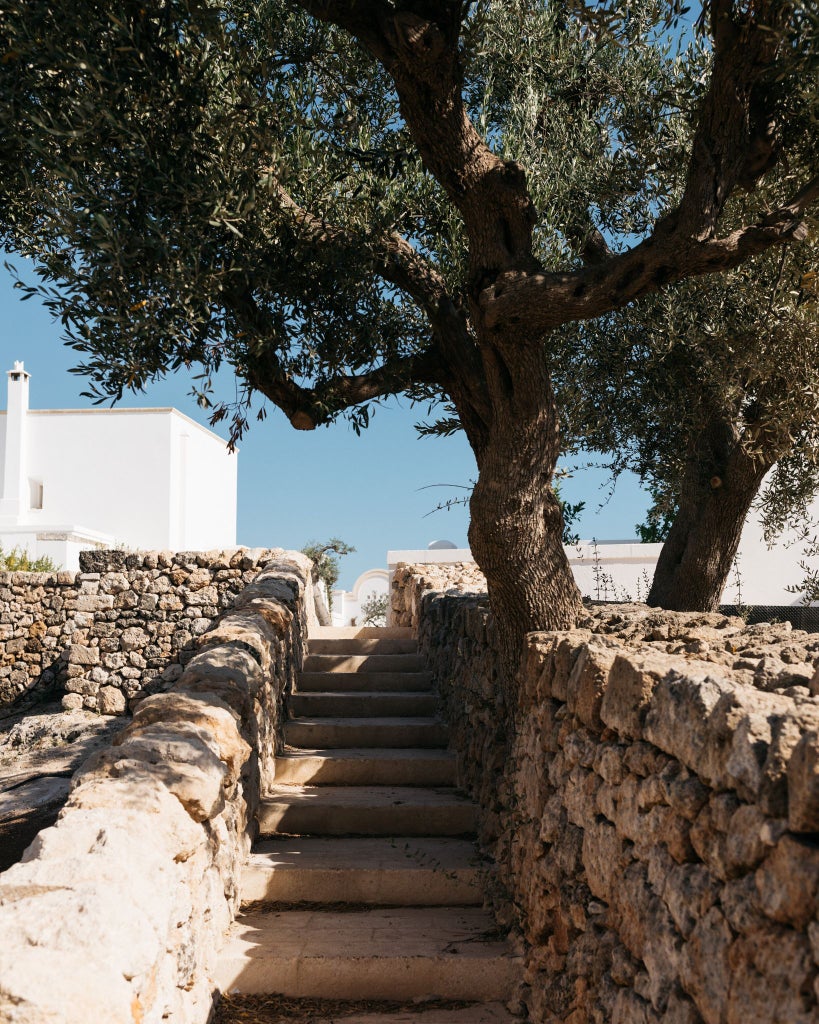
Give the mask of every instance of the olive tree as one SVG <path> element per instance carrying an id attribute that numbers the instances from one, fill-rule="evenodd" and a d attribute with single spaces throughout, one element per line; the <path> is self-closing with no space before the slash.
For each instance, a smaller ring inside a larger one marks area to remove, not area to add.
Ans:
<path id="1" fill-rule="evenodd" d="M 563 436 L 609 452 L 609 466 L 615 477 L 624 469 L 635 471 L 648 486 L 654 500 L 644 532 L 646 540 L 664 540 L 647 603 L 680 610 L 715 610 L 736 554 L 747 514 L 766 476 L 776 467 L 761 504 L 770 537 L 795 517 L 799 517 L 816 491 L 819 474 L 819 305 L 816 287 L 819 247 L 813 240 L 796 248 L 769 253 L 717 278 L 703 279 L 642 301 L 567 339 L 564 363 L 573 372 L 558 385 L 567 421 Z"/>
<path id="2" fill-rule="evenodd" d="M 234 437 L 242 433 L 254 394 L 280 408 L 296 429 L 312 429 L 347 414 L 357 429 L 366 426 L 373 403 L 392 393 L 442 401 L 452 408 L 475 453 L 479 474 L 471 499 L 470 545 L 486 578 L 507 665 L 513 668 L 526 631 L 572 625 L 581 601 L 561 544 L 561 515 L 551 485 L 561 437 L 552 376 L 561 327 L 602 317 L 685 279 L 730 270 L 754 255 L 805 237 L 805 215 L 819 195 L 819 177 L 792 172 L 786 155 L 796 127 L 809 122 L 814 104 L 816 8 L 803 0 L 708 0 L 695 33 L 680 33 L 676 1 L 625 0 L 612 4 L 511 0 L 505 3 L 416 0 L 169 0 L 150 5 L 134 0 L 3 0 L 0 27 L 0 218 L 6 247 L 35 259 L 47 299 L 63 323 L 101 400 L 182 365 L 203 367 L 202 402 L 209 402 L 208 376 L 226 360 L 243 388 L 235 404 L 216 403 L 213 418 L 232 417 Z M 766 175 L 772 181 L 765 209 L 736 203 Z"/>

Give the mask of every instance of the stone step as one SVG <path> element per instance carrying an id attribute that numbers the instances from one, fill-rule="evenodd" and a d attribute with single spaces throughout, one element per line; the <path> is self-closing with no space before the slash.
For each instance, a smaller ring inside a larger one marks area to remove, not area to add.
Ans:
<path id="1" fill-rule="evenodd" d="M 432 689 L 432 674 L 426 671 L 422 672 L 309 672 L 303 671 L 299 674 L 297 687 L 299 691 L 343 692 L 350 691 L 386 691 L 395 692 L 410 691 L 415 692 Z"/>
<path id="2" fill-rule="evenodd" d="M 309 653 L 315 655 L 324 654 L 363 655 L 377 654 L 381 655 L 406 654 L 417 654 L 417 641 L 412 638 L 356 638 L 315 639 L 311 636 L 308 642 Z"/>
<path id="3" fill-rule="evenodd" d="M 317 671 L 348 672 L 418 672 L 427 669 L 424 660 L 419 654 L 388 654 L 358 655 L 332 654 L 314 654 L 308 653 L 303 666 L 304 671 L 311 672 Z"/>
<path id="4" fill-rule="evenodd" d="M 274 994 L 305 998 L 410 1000 L 416 998 L 428 998 L 503 1001 L 511 997 L 523 965 L 507 941 L 497 937 L 491 916 L 477 908 L 426 908 L 373 909 L 356 912 L 305 911 L 255 912 L 241 915 L 232 926 L 218 962 L 215 981 L 223 993 Z"/>
<path id="5" fill-rule="evenodd" d="M 481 905 L 482 899 L 475 847 L 471 842 L 444 838 L 331 838 L 300 837 L 265 841 L 256 846 L 242 874 L 242 897 L 245 902 L 260 901 L 295 904 L 306 903 L 334 903 L 419 906 Z"/>
<path id="6" fill-rule="evenodd" d="M 448 750 L 400 748 L 396 749 L 348 749 L 288 750 L 275 761 L 275 785 L 348 786 L 375 785 L 409 786 L 451 786 L 456 784 L 456 756 Z"/>
<path id="7" fill-rule="evenodd" d="M 289 698 L 288 707 L 291 716 L 312 718 L 327 717 L 420 717 L 434 716 L 438 703 L 436 694 L 411 692 L 402 693 L 376 692 L 348 692 L 339 694 L 330 692 L 295 693 Z"/>
<path id="8" fill-rule="evenodd" d="M 310 749 L 331 749 L 355 747 L 380 748 L 407 748 L 411 747 L 436 748 L 446 748 L 448 741 L 448 731 L 446 725 L 436 718 L 399 717 L 391 718 L 340 718 L 303 718 L 287 722 L 285 726 L 285 739 L 289 746 Z"/>
<path id="9" fill-rule="evenodd" d="M 476 808 L 474 803 L 452 788 L 391 787 L 387 786 L 329 787 L 274 786 L 266 799 L 262 800 L 257 814 L 261 833 L 268 836 L 277 833 L 300 835 L 421 836 L 460 836 L 475 834 Z"/>
<path id="10" fill-rule="evenodd" d="M 366 627 L 362 626 L 348 627 L 336 627 L 319 626 L 310 628 L 309 641 L 316 639 L 350 639 L 354 638 L 371 639 L 390 639 L 394 638 L 409 639 L 413 637 L 413 630 L 409 627 Z"/>

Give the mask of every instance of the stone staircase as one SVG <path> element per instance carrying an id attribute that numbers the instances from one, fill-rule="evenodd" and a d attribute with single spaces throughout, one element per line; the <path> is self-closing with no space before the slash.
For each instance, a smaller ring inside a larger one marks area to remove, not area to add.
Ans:
<path id="1" fill-rule="evenodd" d="M 286 751 L 276 762 L 276 781 L 259 811 L 261 837 L 245 871 L 242 888 L 245 909 L 234 924 L 222 952 L 216 983 L 223 993 L 247 995 L 275 994 L 307 1001 L 389 1001 L 410 1007 L 381 1014 L 333 1009 L 332 1022 L 408 1024 L 496 1024 L 513 1020 L 504 1005 L 512 998 L 522 970 L 520 959 L 483 908 L 474 843 L 475 806 L 455 789 L 455 761 L 447 748 L 447 728 L 435 715 L 436 699 L 409 629 L 320 629 L 313 635 L 297 692 L 291 696 Z M 312 1011 L 311 1021 L 331 1020 Z"/>

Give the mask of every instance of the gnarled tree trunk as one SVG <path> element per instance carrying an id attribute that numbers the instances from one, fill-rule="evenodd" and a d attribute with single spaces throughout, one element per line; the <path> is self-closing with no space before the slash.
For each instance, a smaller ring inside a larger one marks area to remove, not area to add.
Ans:
<path id="1" fill-rule="evenodd" d="M 751 457 L 743 447 L 733 425 L 723 422 L 715 422 L 702 432 L 689 462 L 680 498 L 679 510 L 660 554 L 647 603 L 667 609 L 685 611 L 712 611 L 717 609 L 737 550 L 748 511 L 771 464 L 768 460 Z"/>
<path id="2" fill-rule="evenodd" d="M 483 439 L 474 448 L 480 474 L 471 498 L 469 537 L 472 553 L 486 578 L 492 608 L 498 629 L 505 667 L 511 679 L 522 655 L 524 636 L 531 631 L 569 628 L 575 624 L 582 601 L 562 545 L 562 513 L 550 485 L 559 451 L 558 416 L 543 354 L 537 349 L 507 349 L 504 358 L 496 347 L 481 347 L 491 384 L 492 415 Z"/>

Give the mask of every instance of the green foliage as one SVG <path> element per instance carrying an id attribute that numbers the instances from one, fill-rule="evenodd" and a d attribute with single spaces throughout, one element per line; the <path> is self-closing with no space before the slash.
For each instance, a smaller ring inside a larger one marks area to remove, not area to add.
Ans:
<path id="1" fill-rule="evenodd" d="M 673 489 L 663 487 L 656 477 L 651 477 L 648 482 L 648 488 L 652 502 L 646 514 L 645 521 L 634 526 L 641 543 L 663 543 L 667 537 L 677 513 L 677 508 Z"/>
<path id="2" fill-rule="evenodd" d="M 355 548 L 338 538 L 334 537 L 325 542 L 311 541 L 300 550 L 313 561 L 313 573 L 314 579 L 320 580 L 326 584 L 329 610 L 332 610 L 332 592 L 335 587 L 340 575 L 339 558 L 355 552 Z"/>
<path id="3" fill-rule="evenodd" d="M 43 297 L 81 358 L 93 401 L 114 400 L 179 367 L 201 367 L 195 395 L 216 422 L 230 416 L 234 439 L 246 428 L 259 374 L 317 387 L 316 414 L 328 422 L 344 413 L 358 430 L 368 424 L 376 398 L 348 407 L 338 381 L 426 348 L 430 329 L 417 304 L 373 275 L 372 239 L 382 232 L 398 232 L 440 272 L 457 297 L 468 276 L 467 244 L 461 222 L 434 177 L 425 171 L 403 120 L 393 83 L 381 65 L 344 32 L 310 18 L 292 2 L 169 0 L 153 7 L 138 0 L 123 0 L 114 8 L 84 0 L 4 0 L 0 40 L 0 241 L 34 262 Z M 535 254 L 548 267 L 578 266 L 593 231 L 625 239 L 646 231 L 680 192 L 693 111 L 709 61 L 708 47 L 697 38 L 680 51 L 664 28 L 669 8 L 663 0 L 622 0 L 614 24 L 592 24 L 585 6 L 522 1 L 496 4 L 475 2 L 462 26 L 463 92 L 471 119 L 503 158 L 523 162 L 539 217 Z M 283 203 L 281 190 L 347 233 L 338 243 L 314 240 Z M 445 397 L 440 387 L 397 373 L 391 389 L 434 404 Z M 212 394 L 212 375 L 226 361 L 241 380 L 237 397 L 220 401 Z M 459 421 L 448 412 L 440 429 L 452 430 Z"/>
<path id="4" fill-rule="evenodd" d="M 388 595 L 373 592 L 362 602 L 360 610 L 360 625 L 365 626 L 382 626 L 386 625 L 386 619 L 389 606 L 389 600 Z"/>
<path id="5" fill-rule="evenodd" d="M 49 556 L 42 556 L 36 559 L 31 559 L 27 551 L 17 546 L 6 552 L 0 545 L 0 571 L 23 572 L 55 572 L 60 568 Z"/>
<path id="6" fill-rule="evenodd" d="M 553 485 L 553 490 L 561 509 L 563 525 L 562 532 L 562 543 L 568 546 L 576 544 L 580 541 L 579 534 L 572 530 L 573 525 L 580 517 L 586 506 L 586 502 L 570 503 L 562 497 L 559 479 Z"/>
<path id="7" fill-rule="evenodd" d="M 799 562 L 799 567 L 803 574 L 802 578 L 799 583 L 786 586 L 786 591 L 800 596 L 802 604 L 806 606 L 819 603 L 819 568 L 816 561 L 819 556 L 819 535 L 814 534 L 813 536 L 805 536 L 802 557 Z"/>
<path id="8" fill-rule="evenodd" d="M 764 467 L 777 466 L 761 502 L 769 539 L 803 515 L 819 484 L 819 306 L 813 284 L 819 260 L 819 240 L 813 238 L 801 246 L 769 253 L 717 278 L 684 283 L 671 292 L 655 295 L 570 335 L 564 331 L 564 363 L 573 373 L 559 370 L 566 445 L 591 447 L 609 453 L 608 465 L 615 478 L 624 468 L 636 472 L 652 496 L 652 509 L 637 530 L 643 542 L 664 541 L 676 514 L 685 475 L 697 460 L 699 440 L 715 422 L 727 424 L 736 441 Z M 715 471 L 704 463 L 699 472 L 707 480 Z"/>

